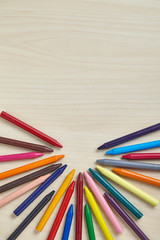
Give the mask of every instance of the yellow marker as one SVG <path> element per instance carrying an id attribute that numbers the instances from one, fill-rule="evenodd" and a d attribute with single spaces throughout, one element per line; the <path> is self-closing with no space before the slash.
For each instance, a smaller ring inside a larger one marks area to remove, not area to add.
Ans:
<path id="1" fill-rule="evenodd" d="M 147 202 L 154 206 L 158 205 L 159 201 L 153 197 L 141 190 L 132 184 L 115 174 L 113 173 L 109 170 L 105 168 L 98 166 L 97 165 L 97 169 L 105 176 L 122 186 L 130 191 L 134 194 L 141 198 Z"/>
<path id="2" fill-rule="evenodd" d="M 54 198 L 50 204 L 46 211 L 39 222 L 36 228 L 40 233 L 43 229 L 49 218 L 53 212 L 61 198 L 66 190 L 70 183 L 73 178 L 75 171 L 75 169 L 73 169 L 67 176 L 66 178 L 59 189 Z"/>
<path id="3" fill-rule="evenodd" d="M 108 228 L 100 211 L 94 198 L 92 194 L 87 187 L 84 188 L 85 190 L 86 197 L 93 212 L 101 228 L 104 235 L 107 240 L 113 240 L 112 236 Z"/>

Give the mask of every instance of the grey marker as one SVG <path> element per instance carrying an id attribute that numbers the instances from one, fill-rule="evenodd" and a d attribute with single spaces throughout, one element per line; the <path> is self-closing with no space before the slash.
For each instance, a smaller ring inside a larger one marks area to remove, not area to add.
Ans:
<path id="1" fill-rule="evenodd" d="M 114 166 L 121 167 L 131 168 L 140 169 L 146 169 L 151 170 L 160 171 L 160 164 L 143 163 L 138 162 L 134 161 L 134 162 L 120 160 L 104 159 L 99 159 L 101 160 L 97 160 L 96 162 L 104 165 Z"/>

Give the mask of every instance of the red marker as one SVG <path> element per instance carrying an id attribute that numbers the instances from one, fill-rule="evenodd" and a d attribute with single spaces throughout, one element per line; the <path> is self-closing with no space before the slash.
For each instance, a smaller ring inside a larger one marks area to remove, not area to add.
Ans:
<path id="1" fill-rule="evenodd" d="M 121 157 L 127 159 L 132 160 L 140 160 L 155 159 L 160 159 L 160 153 L 132 153 L 130 154 L 124 155 Z"/>
<path id="2" fill-rule="evenodd" d="M 77 198 L 76 215 L 76 240 L 82 240 L 82 221 L 83 205 L 83 177 L 81 172 L 80 172 L 78 177 L 77 184 Z"/>
<path id="3" fill-rule="evenodd" d="M 73 181 L 68 188 L 62 203 L 60 207 L 59 211 L 52 226 L 51 230 L 47 239 L 47 240 L 51 240 L 55 239 L 56 234 L 60 225 L 66 210 L 73 193 L 75 185 L 75 181 Z"/>
<path id="4" fill-rule="evenodd" d="M 38 130 L 27 124 L 11 115 L 3 111 L 2 111 L 0 115 L 3 118 L 12 123 L 25 130 L 38 137 L 51 144 L 52 145 L 57 146 L 62 148 L 63 146 L 57 141 L 49 136 Z"/>

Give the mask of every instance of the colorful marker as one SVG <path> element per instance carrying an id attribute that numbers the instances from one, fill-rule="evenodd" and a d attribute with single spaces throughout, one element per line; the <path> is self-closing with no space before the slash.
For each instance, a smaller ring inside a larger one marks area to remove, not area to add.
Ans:
<path id="1" fill-rule="evenodd" d="M 129 168 L 142 169 L 152 170 L 156 171 L 160 171 L 160 164 L 143 163 L 134 161 L 119 160 L 107 159 L 102 159 L 95 161 L 100 164 L 112 166 L 123 167 Z"/>
<path id="2" fill-rule="evenodd" d="M 21 203 L 17 209 L 16 207 L 16 211 L 15 209 L 14 213 L 17 217 L 18 216 L 35 200 L 40 194 L 60 176 L 66 168 L 68 166 L 66 165 L 63 166 L 55 171 L 50 177 L 35 190 L 26 200 L 22 202 L 22 205 Z"/>
<path id="3" fill-rule="evenodd" d="M 136 224 L 129 216 L 126 212 L 118 203 L 113 197 L 106 193 L 103 195 L 105 196 L 107 200 L 111 205 L 124 220 L 132 229 L 137 235 L 141 240 L 149 240 L 149 239 Z"/>
<path id="4" fill-rule="evenodd" d="M 63 233 L 62 240 L 68 240 L 69 238 L 70 231 L 73 218 L 73 205 L 72 203 L 68 211 L 67 215 L 64 229 Z"/>
<path id="5" fill-rule="evenodd" d="M 0 200 L 0 207 L 1 207 L 7 204 L 20 196 L 34 188 L 42 183 L 49 177 L 50 177 L 50 174 L 46 174 L 48 175 L 42 176 L 40 177 L 28 184 L 12 193 L 5 197 Z"/>
<path id="6" fill-rule="evenodd" d="M 54 152 L 52 151 L 54 150 L 49 147 L 37 144 L 26 142 L 13 139 L 2 137 L 0 137 L 0 143 L 10 145 L 19 147 L 27 149 L 30 149 L 35 151 L 46 152 Z"/>
<path id="7" fill-rule="evenodd" d="M 159 130 L 160 130 L 160 123 L 153 125 L 149 127 L 143 129 L 132 133 L 116 139 L 105 143 L 101 146 L 97 148 L 99 149 L 104 149 L 111 148 L 117 145 L 120 145 L 121 144 L 137 138 L 153 132 Z"/>
<path id="8" fill-rule="evenodd" d="M 0 173 L 0 180 L 3 179 L 19 174 L 36 168 L 42 167 L 42 166 L 50 164 L 59 160 L 63 158 L 65 156 L 63 155 L 55 155 L 57 156 L 53 156 L 39 161 L 28 164 L 17 168 L 13 169 Z"/>
<path id="9" fill-rule="evenodd" d="M 45 155 L 42 153 L 35 152 L 31 152 L 29 153 L 24 153 L 18 154 L 6 155 L 0 156 L 0 162 L 12 161 L 19 160 L 30 159 L 39 157 Z"/>
<path id="10" fill-rule="evenodd" d="M 102 215 L 94 198 L 92 194 L 87 187 L 84 188 L 85 190 L 86 197 L 93 212 L 96 218 L 98 223 L 101 228 L 102 231 L 104 235 L 106 240 L 113 240 L 112 236 L 106 224 Z"/>
<path id="11" fill-rule="evenodd" d="M 49 206 L 42 217 L 37 226 L 36 229 L 37 230 L 40 232 L 42 231 L 47 222 L 57 205 L 61 198 L 65 192 L 67 188 L 72 180 L 75 173 L 75 169 L 73 169 L 67 176 L 59 189 Z"/>
<path id="12" fill-rule="evenodd" d="M 2 118 L 8 121 L 21 128 L 43 140 L 51 144 L 52 145 L 57 146 L 62 148 L 63 146 L 56 140 L 47 135 L 40 131 L 27 124 L 11 115 L 3 111 L 2 111 L 0 115 Z"/>
<path id="13" fill-rule="evenodd" d="M 32 211 L 23 221 L 16 229 L 9 237 L 9 238 L 6 239 L 9 240 L 15 240 L 29 224 L 38 214 L 51 199 L 55 191 L 53 191 L 51 192 L 44 197 L 40 202 Z"/>
<path id="14" fill-rule="evenodd" d="M 62 203 L 58 213 L 52 226 L 51 230 L 47 239 L 47 240 L 51 240 L 55 239 L 56 234 L 60 225 L 67 208 L 67 207 L 69 203 L 71 198 L 74 191 L 75 183 L 75 181 L 74 181 L 70 184 L 69 188 L 68 188 Z"/>
<path id="15" fill-rule="evenodd" d="M 1 186 L 0 187 L 0 193 L 1 193 L 16 187 L 28 182 L 34 180 L 39 177 L 47 174 L 54 171 L 62 165 L 63 164 L 53 164 L 51 165 L 46 167 L 42 169 L 32 173 L 20 178 L 13 181 L 5 184 Z"/>
<path id="16" fill-rule="evenodd" d="M 114 155 L 121 154 L 125 153 L 138 151 L 148 149 L 159 147 L 160 147 L 160 140 L 156 140 L 158 141 L 155 141 L 143 143 L 132 145 L 116 148 L 113 149 L 106 152 L 107 155 Z"/>
<path id="17" fill-rule="evenodd" d="M 156 159 L 160 159 L 160 153 L 130 153 L 132 154 L 123 155 L 122 158 L 132 160 L 149 160 L 147 159 L 151 160 Z"/>
<path id="18" fill-rule="evenodd" d="M 117 199 L 134 215 L 139 219 L 144 215 L 132 204 L 117 190 L 102 176 L 97 172 L 90 168 L 89 170 L 95 179 L 103 186 Z"/>
<path id="19" fill-rule="evenodd" d="M 82 223 L 83 207 L 83 176 L 81 172 L 80 172 L 78 177 L 77 184 L 77 196 L 75 197 L 77 197 L 76 201 L 77 199 L 76 212 L 76 235 L 75 239 L 78 240 L 82 240 Z"/>
<path id="20" fill-rule="evenodd" d="M 94 195 L 94 196 L 98 201 L 106 215 L 109 219 L 115 229 L 118 234 L 119 232 L 119 234 L 123 232 L 123 228 L 122 228 L 114 214 L 111 209 L 109 205 L 108 205 L 100 191 L 94 181 L 87 172 L 84 172 L 84 175 L 87 183 L 92 191 L 92 192 Z"/>
<path id="21" fill-rule="evenodd" d="M 87 226 L 89 238 L 89 240 L 96 240 L 95 235 L 93 224 L 91 211 L 90 210 L 88 204 L 85 204 L 85 215 Z"/>
<path id="22" fill-rule="evenodd" d="M 114 172 L 119 174 L 120 175 L 133 179 L 143 182 L 159 187 L 160 187 L 160 179 L 153 178 L 148 176 L 144 175 L 131 171 L 119 168 L 114 168 L 113 170 Z"/>
<path id="23" fill-rule="evenodd" d="M 158 200 L 146 193 L 132 184 L 115 174 L 109 170 L 105 168 L 99 166 L 95 167 L 105 176 L 118 184 L 134 194 L 150 204 L 154 206 L 157 206 L 159 202 Z"/>

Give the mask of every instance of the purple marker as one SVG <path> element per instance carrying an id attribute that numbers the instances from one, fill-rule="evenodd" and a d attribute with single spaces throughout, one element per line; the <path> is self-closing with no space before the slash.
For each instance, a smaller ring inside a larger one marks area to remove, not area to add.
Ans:
<path id="1" fill-rule="evenodd" d="M 149 239 L 136 224 L 129 216 L 126 212 L 118 203 L 113 197 L 106 193 L 104 193 L 104 195 L 107 200 L 110 204 L 117 212 L 132 229 L 137 235 L 141 240 L 149 240 Z"/>
<path id="2" fill-rule="evenodd" d="M 140 130 L 127 135 L 121 137 L 105 143 L 99 147 L 98 146 L 99 151 L 101 149 L 106 149 L 111 148 L 113 147 L 129 141 L 140 137 L 146 135 L 155 131 L 160 130 L 160 123 L 156 124 L 146 128 Z"/>

